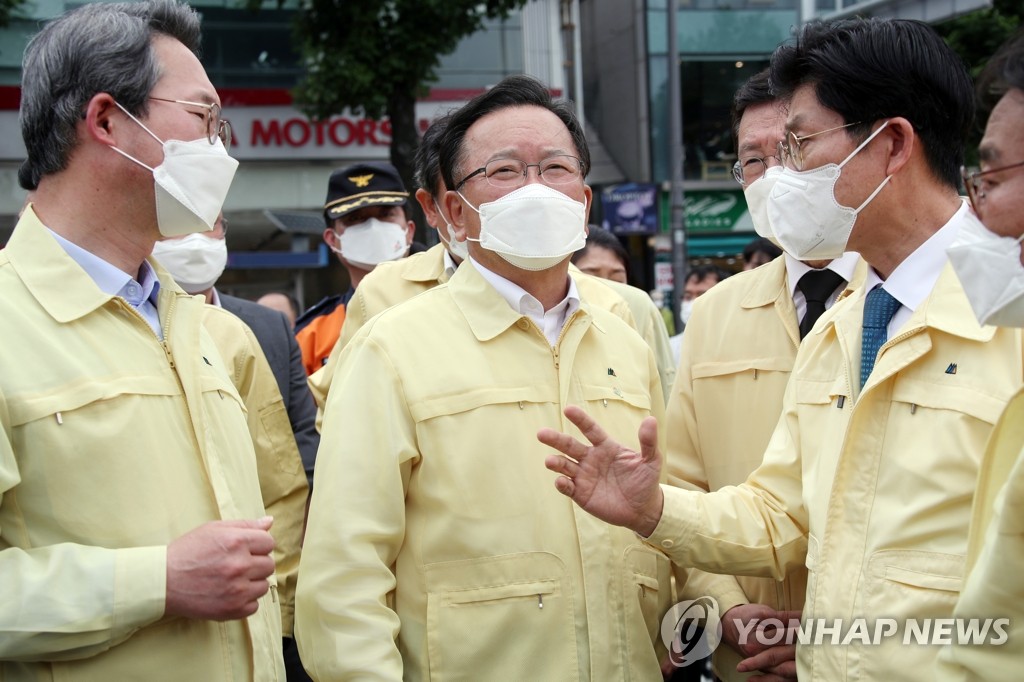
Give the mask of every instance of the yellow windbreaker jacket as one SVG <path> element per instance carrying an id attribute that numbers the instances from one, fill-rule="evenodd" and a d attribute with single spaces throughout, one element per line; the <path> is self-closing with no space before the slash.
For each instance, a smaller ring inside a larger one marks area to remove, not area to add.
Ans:
<path id="1" fill-rule="evenodd" d="M 759 268 L 730 277 L 697 299 L 684 336 L 676 380 L 666 408 L 669 479 L 671 484 L 707 491 L 741 483 L 759 466 L 782 409 L 782 400 L 800 341 L 796 312 L 788 287 L 785 258 L 780 257 Z M 716 598 L 722 613 L 739 604 L 758 603 L 780 610 L 801 610 L 806 586 L 806 570 L 801 566 L 789 571 L 784 580 L 711 574 L 690 569 L 680 597 L 691 600 L 706 595 Z M 719 646 L 714 655 L 715 672 L 724 680 L 742 680 L 749 676 L 735 672 L 741 657 L 728 646 Z"/>
<path id="2" fill-rule="evenodd" d="M 554 348 L 530 319 L 515 312 L 468 262 L 446 283 L 372 318 L 343 351 L 327 407 L 296 599 L 296 636 L 305 665 L 316 679 L 404 680 L 659 680 L 659 621 L 671 603 L 669 561 L 662 552 L 644 544 L 632 532 L 597 521 L 556 491 L 544 461 L 550 451 L 535 439 L 540 427 L 573 430 L 561 410 L 575 403 L 601 416 L 604 429 L 637 448 L 637 426 L 646 415 L 663 415 L 659 381 L 652 354 L 635 331 L 610 313 L 583 303 L 566 324 Z"/>
<path id="3" fill-rule="evenodd" d="M 293 629 L 294 591 L 297 577 L 308 490 L 301 459 L 285 406 L 272 370 L 253 332 L 243 321 L 228 311 L 208 304 L 204 310 L 204 325 L 218 349 L 246 409 L 246 418 L 255 451 L 262 498 L 266 512 L 275 518 L 270 532 L 275 541 L 274 556 L 284 636 L 291 637 Z"/>
<path id="4" fill-rule="evenodd" d="M 445 245 L 437 244 L 424 252 L 401 259 L 379 264 L 362 280 L 346 310 L 346 318 L 338 340 L 324 367 L 310 376 L 309 384 L 318 406 L 317 426 L 322 427 L 323 410 L 341 351 L 367 321 L 380 312 L 447 281 L 444 256 Z M 569 266 L 581 295 L 593 305 L 610 311 L 636 328 L 635 322 L 627 302 L 604 285 L 605 281 L 585 274 Z"/>
<path id="5" fill-rule="evenodd" d="M 1013 682 L 1021 679 L 1024 662 L 1024 498 L 1024 391 L 1020 391 L 1010 402 L 994 432 L 982 462 L 971 525 L 967 564 L 968 576 L 954 612 L 955 617 L 966 623 L 975 620 L 976 632 L 988 623 L 987 636 L 976 639 L 957 640 L 942 650 L 936 680 L 991 682 Z M 1000 627 L 995 626 L 996 619 L 1006 619 Z"/>
<path id="6" fill-rule="evenodd" d="M 254 615 L 243 621 L 217 622 L 164 617 L 167 543 L 210 520 L 261 517 L 264 513 L 253 449 L 239 396 L 211 338 L 201 327 L 205 303 L 182 292 L 153 260 L 161 282 L 158 303 L 164 337 L 162 343 L 141 316 L 123 298 L 104 295 L 39 222 L 29 206 L 0 257 L 0 439 L 0 573 L 5 590 L 0 615 L 0 679 L 6 681 L 62 679 L 72 682 L 172 678 L 186 680 L 283 680 L 280 615 L 275 581 Z"/>
<path id="7" fill-rule="evenodd" d="M 705 494 L 665 487 L 665 515 L 650 540 L 681 564 L 716 572 L 784 577 L 793 567 L 805 564 L 809 572 L 803 619 L 844 620 L 838 645 L 826 634 L 819 644 L 798 645 L 798 669 L 801 680 L 916 680 L 933 667 L 938 647 L 903 643 L 902 636 L 886 638 L 881 646 L 864 645 L 857 637 L 842 645 L 855 620 L 950 618 L 963 578 L 970 512 L 981 452 L 999 414 L 1023 378 L 1021 331 L 979 326 L 954 272 L 947 264 L 933 290 L 897 336 L 887 341 L 862 392 L 858 387 L 864 288 L 832 306 L 802 343 L 784 398 L 782 415 L 760 467 L 741 485 Z"/>

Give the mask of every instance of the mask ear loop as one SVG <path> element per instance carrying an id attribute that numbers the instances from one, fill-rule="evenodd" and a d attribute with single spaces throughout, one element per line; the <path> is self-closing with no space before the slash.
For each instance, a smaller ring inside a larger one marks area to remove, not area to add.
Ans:
<path id="1" fill-rule="evenodd" d="M 855 156 L 865 147 L 888 125 L 889 121 L 886 121 L 858 146 L 837 166 L 841 169 Z"/>
<path id="2" fill-rule="evenodd" d="M 888 125 L 889 121 L 887 120 L 857 147 L 843 161 L 838 167 L 841 169 L 858 153 L 865 147 Z M 890 181 L 892 176 L 888 175 L 882 182 L 853 213 L 857 216 L 877 195 L 886 185 Z"/>
<path id="3" fill-rule="evenodd" d="M 135 122 L 162 146 L 165 143 L 147 127 L 119 103 L 115 101 L 115 105 L 124 113 Z M 154 168 L 151 167 L 118 148 L 111 146 L 112 149 L 130 160 L 154 173 Z"/>

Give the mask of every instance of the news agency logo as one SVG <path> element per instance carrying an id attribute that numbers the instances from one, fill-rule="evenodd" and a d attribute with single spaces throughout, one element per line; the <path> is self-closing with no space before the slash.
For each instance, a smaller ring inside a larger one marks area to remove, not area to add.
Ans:
<path id="1" fill-rule="evenodd" d="M 662 619 L 661 628 L 662 639 L 669 652 L 671 663 L 677 667 L 684 667 L 704 659 L 716 650 L 722 639 L 721 615 L 717 601 L 713 597 L 704 596 L 697 599 L 680 602 L 672 606 Z"/>

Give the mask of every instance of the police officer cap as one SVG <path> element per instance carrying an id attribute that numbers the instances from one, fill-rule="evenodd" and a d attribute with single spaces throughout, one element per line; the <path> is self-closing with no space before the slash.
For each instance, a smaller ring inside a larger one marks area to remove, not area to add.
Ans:
<path id="1" fill-rule="evenodd" d="M 371 162 L 355 164 L 335 171 L 330 176 L 324 211 L 325 218 L 329 221 L 333 220 L 359 209 L 371 206 L 388 206 L 405 205 L 409 196 L 395 167 L 387 162 Z"/>

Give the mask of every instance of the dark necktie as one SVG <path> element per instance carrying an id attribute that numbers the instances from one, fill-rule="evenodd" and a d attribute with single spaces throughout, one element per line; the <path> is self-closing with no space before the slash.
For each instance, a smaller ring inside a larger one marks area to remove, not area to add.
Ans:
<path id="1" fill-rule="evenodd" d="M 862 353 L 860 373 L 860 385 L 862 389 L 873 368 L 878 351 L 887 339 L 887 328 L 897 310 L 901 307 L 901 303 L 879 285 L 878 286 L 868 293 L 864 308 L 862 338 Z"/>
<path id="2" fill-rule="evenodd" d="M 804 295 L 806 302 L 806 311 L 799 325 L 800 338 L 803 339 L 812 328 L 817 320 L 826 311 L 826 302 L 840 285 L 845 283 L 845 279 L 836 272 L 827 269 L 807 271 L 798 281 L 797 287 Z"/>

